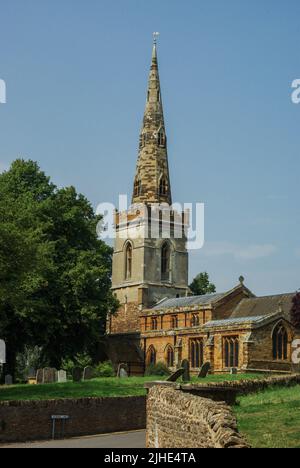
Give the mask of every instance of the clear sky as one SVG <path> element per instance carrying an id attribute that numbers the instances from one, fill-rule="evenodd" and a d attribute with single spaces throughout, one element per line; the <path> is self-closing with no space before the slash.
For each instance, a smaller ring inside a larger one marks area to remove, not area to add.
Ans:
<path id="1" fill-rule="evenodd" d="M 0 76 L 7 84 L 7 105 L 0 104 L 0 170 L 6 167 L 18 156 L 36 160 L 58 186 L 73 185 L 90 199 L 95 207 L 102 201 L 117 202 L 118 193 L 131 193 L 137 154 L 138 139 L 144 107 L 151 52 L 152 31 L 161 32 L 158 50 L 162 90 L 169 145 L 169 156 L 174 200 L 180 202 L 204 201 L 206 208 L 206 245 L 201 251 L 190 253 L 190 276 L 206 269 L 220 291 L 234 286 L 242 273 L 248 285 L 256 295 L 294 291 L 300 287 L 299 191 L 300 106 L 291 102 L 291 82 L 300 77 L 300 0 L 105 0 L 0 0 Z"/>

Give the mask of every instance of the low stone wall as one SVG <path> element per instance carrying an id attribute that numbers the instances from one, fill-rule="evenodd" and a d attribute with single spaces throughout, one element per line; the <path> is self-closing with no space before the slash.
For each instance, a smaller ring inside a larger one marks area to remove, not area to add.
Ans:
<path id="1" fill-rule="evenodd" d="M 51 415 L 70 415 L 70 420 L 66 422 L 65 437 L 97 434 L 142 429 L 146 428 L 146 397 L 136 397 L 98 398 L 70 399 L 39 401 L 13 401 L 0 403 L 0 442 L 11 442 L 50 439 L 52 431 Z M 57 430 L 59 431 L 61 423 L 57 422 Z"/>
<path id="2" fill-rule="evenodd" d="M 177 390 L 171 387 L 157 385 L 149 389 L 147 404 L 147 448 L 249 448 L 246 442 L 238 432 L 236 419 L 231 410 L 231 408 L 224 403 L 214 401 Z"/>
<path id="3" fill-rule="evenodd" d="M 181 384 L 180 387 L 186 391 L 190 390 L 194 391 L 198 389 L 204 389 L 208 391 L 211 390 L 213 394 L 213 388 L 220 389 L 231 389 L 236 390 L 238 395 L 245 395 L 265 390 L 272 387 L 288 387 L 300 384 L 300 374 L 292 374 L 288 375 L 278 376 L 258 379 L 247 379 L 236 381 L 227 381 L 219 382 L 188 384 Z"/>

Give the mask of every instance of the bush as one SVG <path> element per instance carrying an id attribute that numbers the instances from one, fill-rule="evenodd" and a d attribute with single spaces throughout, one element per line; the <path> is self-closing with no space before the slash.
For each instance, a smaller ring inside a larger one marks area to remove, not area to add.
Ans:
<path id="1" fill-rule="evenodd" d="M 114 377 L 115 375 L 114 369 L 112 364 L 111 361 L 107 361 L 100 363 L 94 368 L 95 372 L 95 377 Z"/>
<path id="2" fill-rule="evenodd" d="M 149 376 L 153 375 L 158 376 L 167 376 L 171 374 L 171 373 L 166 365 L 162 362 L 158 362 L 157 364 L 151 364 L 147 367 L 145 372 L 145 376 Z"/>

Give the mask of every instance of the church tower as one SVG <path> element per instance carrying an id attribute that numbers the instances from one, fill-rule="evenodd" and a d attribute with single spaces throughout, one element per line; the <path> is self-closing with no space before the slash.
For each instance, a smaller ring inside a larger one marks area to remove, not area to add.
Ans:
<path id="1" fill-rule="evenodd" d="M 145 109 L 139 144 L 139 152 L 133 188 L 132 203 L 128 211 L 116 213 L 115 222 L 116 235 L 113 259 L 113 265 L 112 288 L 121 305 L 117 314 L 111 317 L 108 326 L 108 333 L 112 334 L 127 333 L 135 333 L 140 331 L 139 317 L 142 310 L 150 307 L 165 298 L 186 296 L 188 292 L 188 255 L 186 247 L 186 229 L 188 222 L 186 213 L 178 212 L 173 209 L 168 161 L 166 129 L 164 120 L 162 98 L 159 75 L 156 40 L 154 40 Z"/>

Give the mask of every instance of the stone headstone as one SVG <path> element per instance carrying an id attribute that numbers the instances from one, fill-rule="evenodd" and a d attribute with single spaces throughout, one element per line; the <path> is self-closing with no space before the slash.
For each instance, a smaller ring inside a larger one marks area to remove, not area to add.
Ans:
<path id="1" fill-rule="evenodd" d="M 66 383 L 67 381 L 67 372 L 63 370 L 59 370 L 57 373 L 57 382 L 60 383 Z"/>
<path id="2" fill-rule="evenodd" d="M 128 369 L 127 364 L 122 364 L 122 363 L 118 365 L 117 376 L 117 377 L 121 378 L 121 377 L 125 378 L 123 377 L 128 377 Z"/>
<path id="3" fill-rule="evenodd" d="M 210 364 L 211 363 L 207 362 L 203 364 L 198 375 L 198 378 L 206 378 L 211 368 Z"/>
<path id="4" fill-rule="evenodd" d="M 56 380 L 57 370 L 53 368 L 45 368 L 44 370 L 43 379 L 43 383 L 46 384 L 51 384 L 56 382 Z"/>
<path id="5" fill-rule="evenodd" d="M 88 366 L 84 368 L 83 375 L 83 380 L 90 380 L 94 378 L 94 369 L 90 366 Z"/>
<path id="6" fill-rule="evenodd" d="M 72 374 L 73 377 L 73 381 L 76 382 L 80 382 L 82 379 L 82 369 L 78 367 L 74 367 Z"/>
<path id="7" fill-rule="evenodd" d="M 43 384 L 44 378 L 43 379 L 44 373 L 43 369 L 38 369 L 36 375 L 36 380 L 37 384 Z"/>
<path id="8" fill-rule="evenodd" d="M 8 375 L 5 376 L 5 385 L 11 385 L 13 384 L 13 380 L 12 376 L 8 374 Z"/>
<path id="9" fill-rule="evenodd" d="M 233 375 L 237 375 L 237 368 L 231 368 L 230 370 L 230 374 Z"/>
<path id="10" fill-rule="evenodd" d="M 179 378 L 183 375 L 184 371 L 184 369 L 182 368 L 180 368 L 178 369 L 167 378 L 166 380 L 170 382 L 176 382 L 178 379 Z"/>
<path id="11" fill-rule="evenodd" d="M 0 365 L 2 365 L 6 363 L 6 345 L 4 340 L 0 340 Z"/>
<path id="12" fill-rule="evenodd" d="M 182 362 L 181 366 L 184 370 L 182 377 L 183 382 L 187 382 L 190 381 L 190 365 L 189 360 L 185 359 Z"/>

